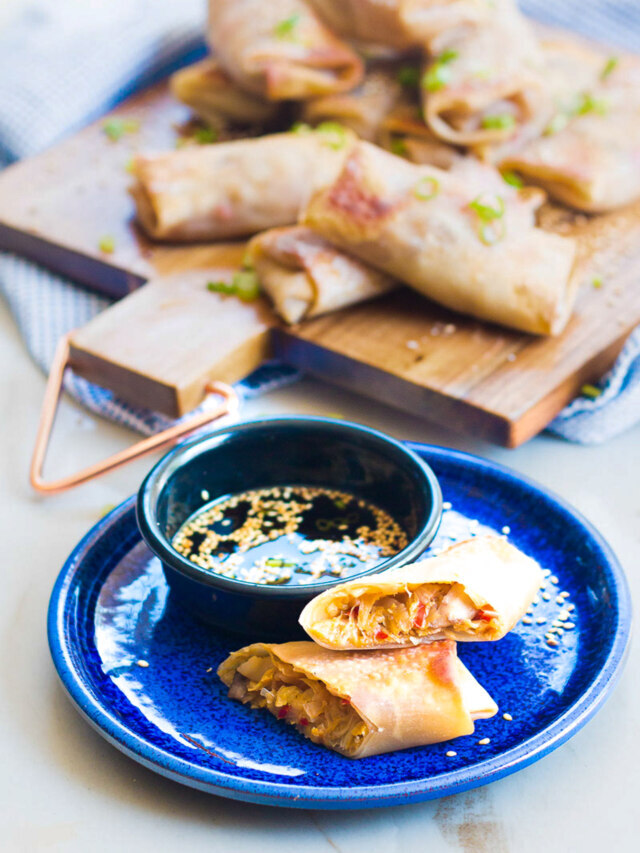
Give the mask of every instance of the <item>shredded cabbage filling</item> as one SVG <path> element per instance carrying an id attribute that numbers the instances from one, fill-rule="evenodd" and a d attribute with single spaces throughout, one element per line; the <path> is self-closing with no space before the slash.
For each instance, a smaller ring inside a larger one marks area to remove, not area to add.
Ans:
<path id="1" fill-rule="evenodd" d="M 375 641 L 381 643 L 398 643 L 440 635 L 444 628 L 486 637 L 495 631 L 496 613 L 488 608 L 478 609 L 459 583 L 441 584 L 431 583 L 423 585 L 412 591 L 405 591 L 382 597 L 376 592 L 364 594 L 355 599 L 348 595 L 333 602 L 328 613 L 331 620 L 330 631 L 337 637 L 345 638 L 357 645 L 363 645 Z"/>
<path id="2" fill-rule="evenodd" d="M 312 677 L 296 671 L 291 665 L 268 656 L 254 655 L 238 666 L 229 690 L 229 697 L 238 700 L 255 708 L 265 708 L 276 717 L 293 725 L 310 740 L 348 755 L 354 755 L 371 729 L 351 705 L 348 699 L 331 693 L 323 683 Z"/>

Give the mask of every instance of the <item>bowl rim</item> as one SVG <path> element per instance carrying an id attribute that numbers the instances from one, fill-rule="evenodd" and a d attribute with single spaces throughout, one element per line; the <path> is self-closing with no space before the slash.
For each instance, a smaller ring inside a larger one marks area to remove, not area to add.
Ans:
<path id="1" fill-rule="evenodd" d="M 423 478 L 431 497 L 431 509 L 419 530 L 404 549 L 370 568 L 348 577 L 352 580 L 406 564 L 422 554 L 436 535 L 441 520 L 443 508 L 442 494 L 438 480 L 430 466 L 405 444 L 378 430 L 350 421 L 310 415 L 281 415 L 256 418 L 220 427 L 214 431 L 192 437 L 172 448 L 151 468 L 141 483 L 136 500 L 136 519 L 143 540 L 162 563 L 177 572 L 214 589 L 220 589 L 240 595 L 255 597 L 256 594 L 277 598 L 308 598 L 344 581 L 340 579 L 310 584 L 273 586 L 229 578 L 201 568 L 181 555 L 161 532 L 155 519 L 154 504 L 172 474 L 184 463 L 191 460 L 227 434 L 258 431 L 265 427 L 283 428 L 317 426 L 333 431 L 361 435 L 405 458 Z"/>

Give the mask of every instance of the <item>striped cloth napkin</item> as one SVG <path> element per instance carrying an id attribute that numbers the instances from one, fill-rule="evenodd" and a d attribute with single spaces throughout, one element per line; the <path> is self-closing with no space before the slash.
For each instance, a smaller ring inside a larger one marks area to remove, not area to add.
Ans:
<path id="1" fill-rule="evenodd" d="M 37 152 L 101 114 L 120 99 L 203 53 L 204 0 L 92 0 L 91 4 L 80 0 L 23 0 L 4 11 L 0 19 L 0 166 Z M 27 261 L 7 253 L 0 253 L 0 288 L 35 362 L 47 372 L 59 336 L 87 321 L 109 304 L 108 300 L 85 291 Z M 601 382 L 602 393 L 595 399 L 580 397 L 567 406 L 549 427 L 552 432 L 579 443 L 602 442 L 640 421 L 640 327 L 630 337 L 613 369 Z M 640 53 L 640 4 L 633 0 L 521 0 L 521 9 L 537 18 Z M 69 373 L 65 380 L 65 390 L 92 412 L 148 435 L 168 425 L 166 417 L 125 404 L 113 394 Z M 284 365 L 269 362 L 236 386 L 241 397 L 252 396 L 296 380 L 298 372 Z"/>

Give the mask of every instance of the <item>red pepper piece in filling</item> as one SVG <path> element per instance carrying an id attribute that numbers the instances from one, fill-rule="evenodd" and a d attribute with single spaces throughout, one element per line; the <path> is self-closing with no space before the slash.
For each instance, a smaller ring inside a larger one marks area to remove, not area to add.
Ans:
<path id="1" fill-rule="evenodd" d="M 278 719 L 282 719 L 286 717 L 290 709 L 290 706 L 286 705 L 285 705 L 278 710 L 277 717 Z"/>
<path id="2" fill-rule="evenodd" d="M 384 640 L 388 638 L 388 634 L 382 630 L 378 630 L 380 631 L 377 631 L 374 638 L 377 640 Z"/>
<path id="3" fill-rule="evenodd" d="M 304 727 L 309 725 L 309 722 L 307 718 L 302 717 L 299 721 L 299 724 Z"/>
<path id="4" fill-rule="evenodd" d="M 482 609 L 478 609 L 475 614 L 473 618 L 474 621 L 483 621 L 488 622 L 492 620 L 493 616 L 494 615 L 487 612 Z"/>
<path id="5" fill-rule="evenodd" d="M 342 698 L 341 700 L 341 704 L 345 706 L 347 706 L 351 704 L 349 699 L 345 698 Z"/>
<path id="6" fill-rule="evenodd" d="M 420 629 L 424 627 L 426 606 L 422 601 L 418 606 L 416 611 L 416 615 L 414 619 L 414 627 Z"/>
<path id="7" fill-rule="evenodd" d="M 349 613 L 349 616 L 355 618 L 353 619 L 357 618 L 359 611 L 359 605 L 354 605 L 356 606 L 352 607 Z"/>

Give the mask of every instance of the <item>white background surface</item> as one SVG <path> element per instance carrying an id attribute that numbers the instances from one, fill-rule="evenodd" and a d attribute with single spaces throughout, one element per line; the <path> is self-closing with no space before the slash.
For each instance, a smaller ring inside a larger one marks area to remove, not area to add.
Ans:
<path id="1" fill-rule="evenodd" d="M 622 852 L 640 850 L 640 710 L 639 654 L 636 641 L 623 678 L 605 708 L 574 739 L 540 762 L 490 786 L 438 801 L 378 810 L 335 812 L 278 810 L 224 800 L 183 787 L 149 772 L 112 748 L 78 716 L 58 683 L 47 649 L 45 625 L 48 597 L 58 571 L 73 546 L 106 509 L 134 492 L 152 460 L 144 460 L 62 496 L 42 498 L 30 493 L 27 472 L 45 380 L 30 361 L 4 307 L 0 305 L 0 409 L 2 416 L 0 517 L 4 583 L 0 601 L 0 848 L 5 851 L 224 851 L 243 853 L 329 852 L 408 853 L 457 851 L 461 853 Z M 384 430 L 397 437 L 443 444 L 481 454 L 523 472 L 565 497 L 599 527 L 625 565 L 635 598 L 640 590 L 640 426 L 602 447 L 578 447 L 544 435 L 511 452 L 434 428 L 425 422 L 310 380 L 297 385 L 251 402 L 242 409 L 245 417 L 271 413 L 337 414 Z M 65 400 L 60 410 L 47 473 L 52 476 L 73 470 L 129 444 L 134 436 L 126 431 L 93 419 Z"/>

